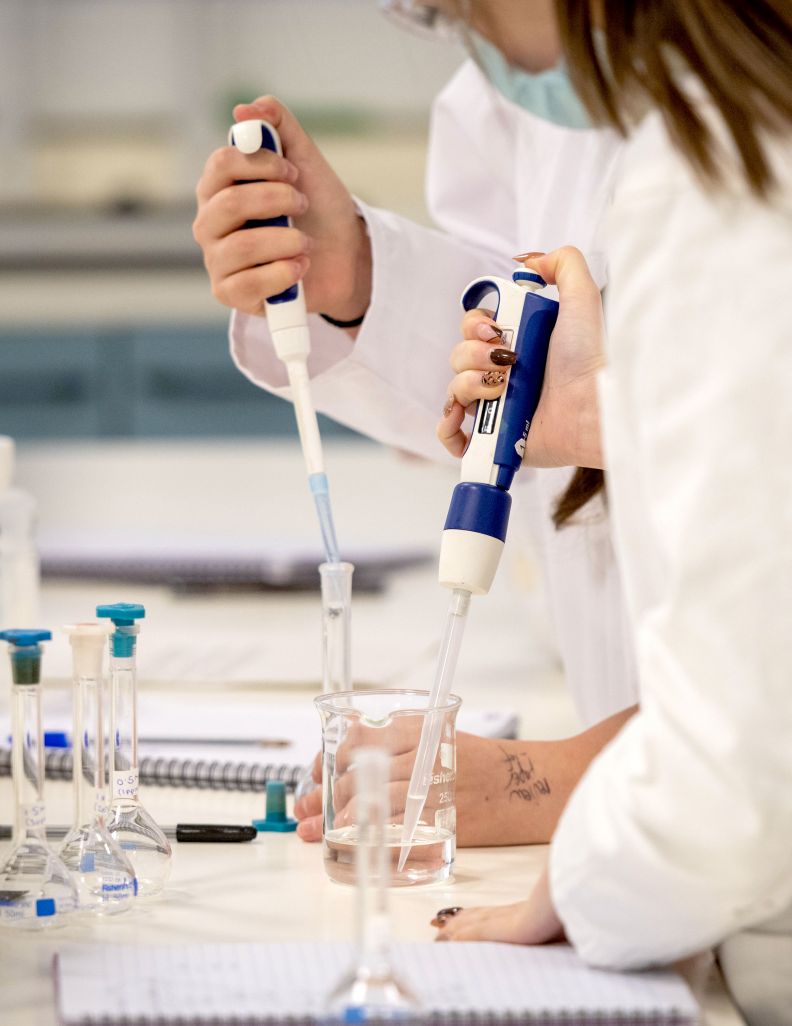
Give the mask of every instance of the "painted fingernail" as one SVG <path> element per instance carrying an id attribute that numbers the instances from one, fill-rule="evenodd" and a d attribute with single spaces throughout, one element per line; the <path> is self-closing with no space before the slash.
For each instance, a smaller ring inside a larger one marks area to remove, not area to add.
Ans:
<path id="1" fill-rule="evenodd" d="M 455 916 L 464 909 L 461 908 L 463 907 L 455 906 L 439 909 L 436 915 L 438 918 L 443 917 Z"/>
<path id="2" fill-rule="evenodd" d="M 511 366 L 517 361 L 517 354 L 508 349 L 500 348 L 493 348 L 489 354 L 489 358 L 492 363 L 498 366 Z"/>
<path id="3" fill-rule="evenodd" d="M 519 254 L 513 257 L 512 259 L 519 262 L 530 259 L 540 257 L 546 255 L 544 251 L 531 251 L 525 253 Z"/>
<path id="4" fill-rule="evenodd" d="M 454 395 L 449 395 L 443 408 L 443 418 L 450 416 L 454 406 L 455 400 Z"/>
<path id="5" fill-rule="evenodd" d="M 430 925 L 436 928 L 442 928 L 447 921 L 447 917 L 438 915 L 431 921 Z"/>
<path id="6" fill-rule="evenodd" d="M 503 331 L 496 326 L 491 324 L 480 324 L 477 330 L 477 334 L 480 339 L 486 342 L 498 342 L 502 337 Z"/>
<path id="7" fill-rule="evenodd" d="M 492 387 L 501 385 L 505 380 L 505 373 L 500 371 L 493 371 L 484 372 L 481 381 L 484 386 Z"/>

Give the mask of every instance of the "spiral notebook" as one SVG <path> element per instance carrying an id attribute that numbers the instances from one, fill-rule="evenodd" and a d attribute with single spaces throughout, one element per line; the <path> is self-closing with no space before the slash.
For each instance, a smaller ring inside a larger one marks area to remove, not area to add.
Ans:
<path id="1" fill-rule="evenodd" d="M 69 947 L 55 956 L 55 972 L 58 1009 L 62 1026 L 172 1026 L 195 1026 L 243 1023 L 247 1026 L 280 1026 L 285 1023 L 313 1025 L 321 1021 L 325 998 L 352 964 L 353 948 L 349 944 L 309 942 L 274 944 L 210 944 L 179 946 L 126 946 L 113 944 Z M 495 943 L 445 944 L 418 943 L 393 945 L 393 968 L 425 1010 L 420 1017 L 421 1024 L 509 1024 L 513 1026 L 594 1026 L 694 1026 L 700 1022 L 699 1008 L 685 982 L 674 972 L 615 973 L 587 968 L 566 944 L 535 949 Z"/>

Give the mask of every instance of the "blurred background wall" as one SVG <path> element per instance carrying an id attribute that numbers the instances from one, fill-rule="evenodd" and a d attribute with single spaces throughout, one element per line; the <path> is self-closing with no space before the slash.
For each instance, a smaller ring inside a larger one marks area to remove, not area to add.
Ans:
<path id="1" fill-rule="evenodd" d="M 423 190 L 429 103 L 462 60 L 454 45 L 423 40 L 393 26 L 378 12 L 376 0 L 0 0 L 0 432 L 23 438 L 156 437 L 202 435 L 274 435 L 293 432 L 291 409 L 254 388 L 233 368 L 226 348 L 227 311 L 214 302 L 191 231 L 194 187 L 209 152 L 224 142 L 233 103 L 269 92 L 281 97 L 299 115 L 352 191 L 369 201 L 426 222 Z"/>

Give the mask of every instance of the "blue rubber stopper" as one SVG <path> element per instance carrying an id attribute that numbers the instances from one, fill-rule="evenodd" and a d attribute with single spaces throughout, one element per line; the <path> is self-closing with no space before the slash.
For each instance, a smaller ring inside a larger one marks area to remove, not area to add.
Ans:
<path id="1" fill-rule="evenodd" d="M 111 637 L 111 649 L 113 657 L 124 658 L 130 658 L 134 653 L 136 640 L 134 632 L 129 633 L 123 629 L 133 627 L 137 619 L 145 618 L 145 609 L 143 605 L 134 603 L 114 603 L 112 604 L 101 604 L 96 607 L 96 614 L 98 618 L 110 618 L 117 629 Z"/>
<path id="2" fill-rule="evenodd" d="M 253 820 L 252 824 L 258 832 L 291 832 L 297 829 L 297 821 L 287 816 L 286 809 L 286 784 L 282 781 L 268 781 L 266 788 L 266 814 L 264 819 Z"/>
<path id="3" fill-rule="evenodd" d="M 40 641 L 51 640 L 52 636 L 51 631 L 44 629 L 11 629 L 0 631 L 0 639 L 9 643 L 17 647 L 28 647 L 37 645 Z"/>

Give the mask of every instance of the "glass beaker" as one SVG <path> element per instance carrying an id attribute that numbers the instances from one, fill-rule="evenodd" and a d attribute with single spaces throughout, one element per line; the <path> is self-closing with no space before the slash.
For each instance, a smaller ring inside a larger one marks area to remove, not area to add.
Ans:
<path id="1" fill-rule="evenodd" d="M 359 821 L 356 807 L 355 752 L 362 747 L 380 748 L 391 758 L 390 805 L 384 838 L 389 854 L 392 886 L 404 886 L 446 880 L 451 876 L 455 856 L 456 822 L 455 795 L 456 763 L 455 719 L 462 700 L 452 694 L 438 713 L 442 718 L 441 737 L 425 805 L 416 829 L 410 854 L 401 872 L 397 869 L 402 841 L 403 817 L 407 790 L 429 700 L 429 691 L 386 689 L 325 694 L 314 700 L 322 722 L 323 744 L 323 844 L 326 872 L 336 882 L 355 883 L 355 856 L 359 835 Z"/>

